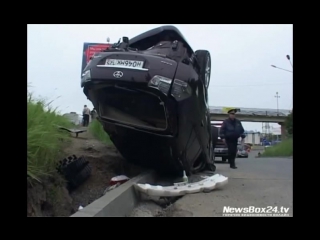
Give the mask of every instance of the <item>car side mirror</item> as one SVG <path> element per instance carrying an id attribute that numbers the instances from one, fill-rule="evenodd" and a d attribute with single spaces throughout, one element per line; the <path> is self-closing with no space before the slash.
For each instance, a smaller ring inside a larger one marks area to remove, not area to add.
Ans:
<path id="1" fill-rule="evenodd" d="M 123 37 L 122 39 L 124 43 L 129 44 L 129 38 L 127 37 Z"/>

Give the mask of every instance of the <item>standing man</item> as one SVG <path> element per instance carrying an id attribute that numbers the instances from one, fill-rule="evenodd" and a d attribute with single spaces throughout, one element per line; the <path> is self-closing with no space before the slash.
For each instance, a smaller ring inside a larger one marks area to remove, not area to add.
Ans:
<path id="1" fill-rule="evenodd" d="M 232 109 L 228 111 L 229 117 L 223 121 L 223 123 L 220 129 L 220 137 L 227 146 L 228 148 L 228 157 L 230 165 L 230 168 L 235 169 L 237 168 L 235 164 L 235 157 L 236 159 L 238 141 L 239 137 L 241 137 L 243 142 L 245 137 L 244 133 L 244 129 L 240 121 L 241 120 L 236 119 L 235 116 L 237 109 Z"/>
<path id="2" fill-rule="evenodd" d="M 83 114 L 83 125 L 84 127 L 88 126 L 89 122 L 90 110 L 87 106 L 88 105 L 84 105 Z"/>

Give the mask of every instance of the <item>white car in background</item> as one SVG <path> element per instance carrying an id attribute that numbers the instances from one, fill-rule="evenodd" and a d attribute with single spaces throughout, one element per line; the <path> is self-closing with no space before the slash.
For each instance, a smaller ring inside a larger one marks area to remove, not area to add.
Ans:
<path id="1" fill-rule="evenodd" d="M 245 146 L 240 144 L 239 146 L 238 144 L 237 158 L 248 158 L 249 152 L 248 153 L 248 149 L 245 148 Z"/>

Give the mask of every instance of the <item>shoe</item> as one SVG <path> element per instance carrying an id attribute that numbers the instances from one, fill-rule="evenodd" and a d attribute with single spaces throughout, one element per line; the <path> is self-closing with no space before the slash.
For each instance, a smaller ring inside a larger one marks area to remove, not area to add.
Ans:
<path id="1" fill-rule="evenodd" d="M 233 166 L 229 166 L 231 167 L 229 168 L 236 169 L 238 168 L 234 165 Z"/>

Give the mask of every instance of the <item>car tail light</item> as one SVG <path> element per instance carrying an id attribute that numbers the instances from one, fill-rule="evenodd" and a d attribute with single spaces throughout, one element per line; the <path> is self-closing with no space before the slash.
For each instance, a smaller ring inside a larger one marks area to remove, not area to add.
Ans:
<path id="1" fill-rule="evenodd" d="M 192 95 L 192 90 L 190 86 L 185 82 L 178 79 L 174 79 L 173 86 L 171 91 L 171 95 L 178 101 L 183 100 L 187 98 Z"/>
<path id="2" fill-rule="evenodd" d="M 175 99 L 179 101 L 187 98 L 192 95 L 192 90 L 188 83 L 178 79 L 174 79 L 172 87 L 171 94 Z M 148 84 L 149 87 L 155 88 L 159 90 L 166 95 L 168 95 L 170 87 L 172 83 L 172 80 L 166 77 L 161 76 L 159 75 L 155 75 L 150 81 Z"/>
<path id="3" fill-rule="evenodd" d="M 149 87 L 155 88 L 159 90 L 165 94 L 167 95 L 169 91 L 172 81 L 171 79 L 161 76 L 157 75 L 153 77 L 148 84 Z"/>

